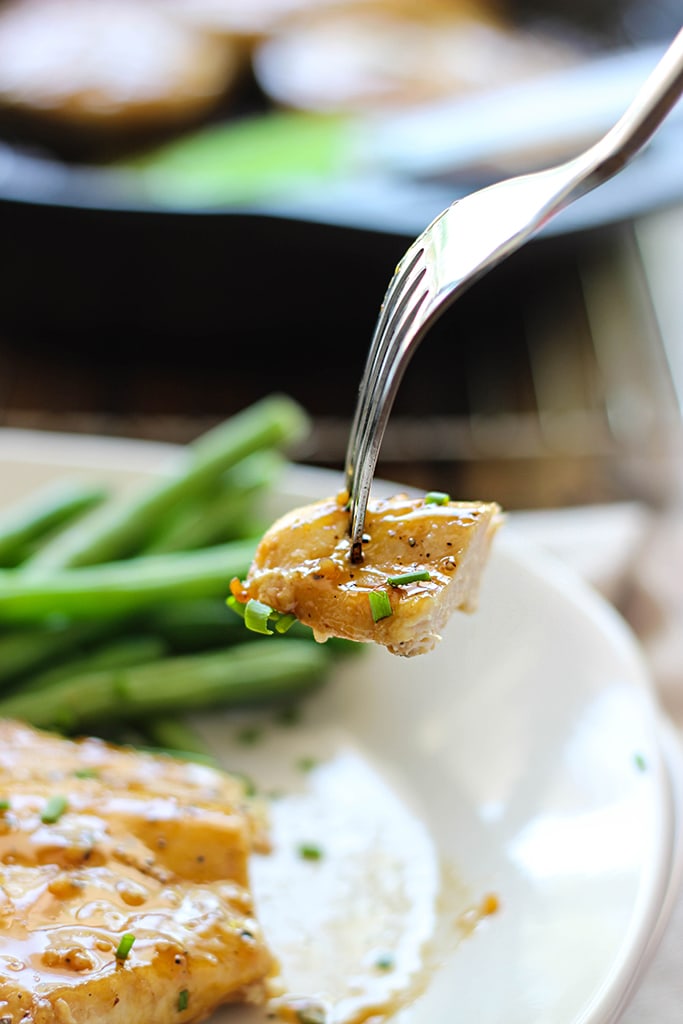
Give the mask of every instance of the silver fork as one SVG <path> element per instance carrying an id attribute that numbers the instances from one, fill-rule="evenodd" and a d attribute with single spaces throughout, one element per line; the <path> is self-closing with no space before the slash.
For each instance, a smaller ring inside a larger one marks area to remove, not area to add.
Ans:
<path id="1" fill-rule="evenodd" d="M 683 34 L 681 30 L 619 121 L 603 138 L 577 157 L 548 169 L 503 181 L 458 200 L 439 215 L 411 245 L 399 263 L 384 298 L 366 362 L 348 443 L 345 472 L 351 518 L 351 561 L 361 562 L 365 517 L 379 451 L 396 393 L 413 352 L 437 317 L 474 282 L 516 250 L 555 215 L 572 202 L 615 175 L 641 149 L 681 96 L 683 89 Z"/>

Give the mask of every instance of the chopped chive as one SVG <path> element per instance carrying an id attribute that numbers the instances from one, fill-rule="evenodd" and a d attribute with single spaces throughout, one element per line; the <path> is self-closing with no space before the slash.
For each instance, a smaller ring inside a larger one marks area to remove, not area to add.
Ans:
<path id="1" fill-rule="evenodd" d="M 274 718 L 277 723 L 288 726 L 298 724 L 301 720 L 302 714 L 300 706 L 296 704 L 290 704 L 282 707 L 275 712 Z"/>
<path id="2" fill-rule="evenodd" d="M 646 761 L 642 754 L 636 753 L 634 756 L 634 761 L 637 768 L 641 771 L 645 771 L 647 767 Z"/>
<path id="3" fill-rule="evenodd" d="M 387 582 L 390 586 L 395 587 L 414 582 L 431 580 L 431 575 L 427 570 L 410 573 L 406 573 L 401 575 L 387 578 Z"/>
<path id="4" fill-rule="evenodd" d="M 372 617 L 375 622 L 392 615 L 392 609 L 389 597 L 386 591 L 371 591 L 368 595 Z"/>
<path id="5" fill-rule="evenodd" d="M 262 728 L 253 725 L 251 726 L 246 726 L 239 731 L 237 735 L 237 740 L 244 745 L 252 745 L 262 738 L 263 732 Z"/>
<path id="6" fill-rule="evenodd" d="M 298 847 L 298 852 L 300 857 L 307 860 L 321 860 L 323 856 L 323 852 L 320 846 L 313 843 L 301 843 Z"/>
<path id="7" fill-rule="evenodd" d="M 10 801 L 8 798 L 0 799 L 0 813 L 4 813 L 6 811 L 10 809 Z"/>
<path id="8" fill-rule="evenodd" d="M 188 1004 L 189 1000 L 189 991 L 186 989 L 184 989 L 179 992 L 177 1002 L 177 1009 L 179 1013 L 187 1009 Z"/>
<path id="9" fill-rule="evenodd" d="M 226 605 L 243 619 L 247 628 L 255 632 L 266 635 L 273 635 L 273 630 L 269 628 L 269 620 L 273 623 L 278 634 L 285 634 L 296 621 L 296 616 L 279 612 L 267 605 L 255 599 L 251 599 L 245 604 L 241 602 L 233 595 L 229 595 L 226 599 Z"/>
<path id="10" fill-rule="evenodd" d="M 425 504 L 430 504 L 445 505 L 449 503 L 450 499 L 450 495 L 445 492 L 435 491 L 430 491 L 425 496 L 424 500 Z"/>
<path id="11" fill-rule="evenodd" d="M 327 1020 L 327 1015 L 325 1011 L 322 1007 L 315 1006 L 311 1006 L 297 1010 L 297 1024 L 326 1024 Z"/>
<path id="12" fill-rule="evenodd" d="M 268 628 L 268 621 L 273 615 L 273 609 L 269 606 L 255 599 L 250 599 L 245 607 L 244 619 L 246 627 L 252 631 L 266 635 L 272 635 L 274 631 Z"/>
<path id="13" fill-rule="evenodd" d="M 291 614 L 281 614 L 275 621 L 275 628 L 278 634 L 285 634 L 297 620 L 295 615 Z"/>
<path id="14" fill-rule="evenodd" d="M 55 795 L 49 798 L 41 814 L 41 821 L 46 824 L 51 824 L 57 822 L 67 809 L 68 804 L 67 797 L 60 795 Z"/>
<path id="15" fill-rule="evenodd" d="M 99 778 L 99 773 L 96 769 L 90 768 L 77 769 L 73 774 L 76 778 L 83 779 L 94 779 Z"/>
<path id="16" fill-rule="evenodd" d="M 243 619 L 245 618 L 245 605 L 237 600 L 233 595 L 229 595 L 226 599 L 226 605 Z"/>
<path id="17" fill-rule="evenodd" d="M 310 756 L 305 756 L 298 759 L 297 764 L 297 768 L 304 773 L 312 771 L 318 763 L 316 759 Z"/>
<path id="18" fill-rule="evenodd" d="M 115 954 L 117 960 L 126 960 L 130 952 L 135 941 L 135 936 L 131 933 L 124 933 L 121 938 L 117 947 Z"/>
<path id="19" fill-rule="evenodd" d="M 257 792 L 257 788 L 255 783 L 251 777 L 244 773 L 233 771 L 228 772 L 242 784 L 245 796 L 254 796 Z"/>
<path id="20" fill-rule="evenodd" d="M 388 952 L 383 952 L 375 959 L 375 967 L 380 970 L 384 971 L 388 971 L 393 969 L 395 965 L 394 956 Z"/>

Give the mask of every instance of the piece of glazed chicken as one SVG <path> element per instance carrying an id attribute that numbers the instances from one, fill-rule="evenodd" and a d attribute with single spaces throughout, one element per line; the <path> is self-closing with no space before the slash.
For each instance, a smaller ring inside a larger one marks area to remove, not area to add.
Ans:
<path id="1" fill-rule="evenodd" d="M 242 601 L 253 599 L 309 625 L 319 642 L 333 636 L 384 645 L 391 653 L 406 656 L 421 655 L 435 646 L 446 623 L 455 610 L 472 611 L 476 608 L 482 575 L 494 534 L 501 520 L 500 509 L 496 503 L 450 501 L 447 495 L 432 493 L 418 499 L 400 495 L 372 500 L 367 509 L 362 562 L 354 565 L 350 558 L 349 516 L 345 494 L 291 511 L 274 523 L 258 545 L 249 573 L 235 596 Z"/>
<path id="2" fill-rule="evenodd" d="M 0 720 L 0 1020 L 5 1024 L 185 1024 L 202 1021 L 221 1003 L 264 998 L 264 983 L 274 966 L 254 914 L 248 883 L 248 858 L 253 846 L 264 846 L 263 824 L 249 803 L 240 780 L 209 767 L 115 747 L 93 738 L 72 742 L 9 720 Z"/>

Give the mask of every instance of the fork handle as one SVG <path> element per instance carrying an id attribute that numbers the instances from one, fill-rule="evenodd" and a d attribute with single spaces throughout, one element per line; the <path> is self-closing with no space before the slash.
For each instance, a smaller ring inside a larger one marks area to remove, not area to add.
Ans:
<path id="1" fill-rule="evenodd" d="M 488 270 L 515 251 L 561 210 L 617 173 L 642 148 L 683 93 L 683 28 L 677 35 L 622 117 L 599 141 L 578 156 L 559 165 L 492 185 L 454 204 L 433 221 L 410 248 L 399 265 L 383 303 L 361 386 L 346 457 L 346 484 L 350 500 L 351 561 L 362 560 L 362 532 L 370 489 L 381 442 L 394 397 L 411 352 L 438 313 Z M 458 224 L 470 243 L 468 248 L 451 245 L 453 227 L 448 218 L 466 209 Z M 424 266 L 417 277 L 412 276 L 413 268 L 425 250 L 429 250 L 429 286 L 419 284 L 428 270 Z M 381 389 L 367 397 L 369 385 L 391 354 L 392 366 L 383 370 Z M 475 234 L 472 226 L 483 211 L 488 216 L 483 228 L 492 227 L 493 239 L 484 229 Z M 395 280 L 411 281 L 404 292 L 396 286 L 393 306 L 389 299 Z M 419 304 L 410 306 L 411 291 L 419 285 L 421 296 Z M 385 342 L 390 325 L 393 332 L 391 353 Z M 410 310 L 410 317 L 403 323 L 404 309 Z M 360 447 L 360 436 L 367 438 Z"/>
<path id="2" fill-rule="evenodd" d="M 581 195 L 610 178 L 624 167 L 629 160 L 642 148 L 680 98 L 683 91 L 683 29 L 681 29 L 672 42 L 623 115 L 607 133 L 578 160 L 588 171 L 580 190 Z"/>

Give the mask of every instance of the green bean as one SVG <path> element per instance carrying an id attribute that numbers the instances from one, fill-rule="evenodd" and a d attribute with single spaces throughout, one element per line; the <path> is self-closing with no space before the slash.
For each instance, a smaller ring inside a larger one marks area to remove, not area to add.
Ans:
<path id="1" fill-rule="evenodd" d="M 62 680 L 78 675 L 90 674 L 101 670 L 138 665 L 158 660 L 168 653 L 167 645 L 160 636 L 127 636 L 97 647 L 81 657 L 68 660 L 54 667 L 32 675 L 27 679 L 21 681 L 22 692 L 27 692 L 44 689 Z"/>
<path id="2" fill-rule="evenodd" d="M 101 622 L 77 623 L 60 622 L 44 624 L 38 628 L 28 628 L 0 636 L 0 682 L 5 683 L 40 668 L 56 659 L 96 640 L 110 631 L 110 624 Z"/>
<path id="3" fill-rule="evenodd" d="M 221 597 L 170 602 L 152 609 L 139 618 L 141 628 L 161 637 L 174 653 L 224 646 L 234 641 L 242 641 L 249 638 L 243 620 L 226 606 L 225 599 Z"/>
<path id="4" fill-rule="evenodd" d="M 74 520 L 86 511 L 101 503 L 106 497 L 106 489 L 74 480 L 64 480 L 60 479 L 49 484 L 3 511 L 0 517 L 0 565 L 11 566 L 19 564 L 26 556 L 34 545 L 56 529 Z"/>
<path id="5" fill-rule="evenodd" d="M 145 548 L 145 554 L 194 549 L 227 541 L 243 531 L 246 523 L 250 535 L 256 534 L 257 528 L 253 522 L 255 500 L 262 495 L 266 488 L 273 485 L 284 464 L 284 459 L 273 450 L 263 450 L 248 456 L 223 475 L 218 490 L 214 493 L 195 499 L 188 508 L 183 506 L 167 519 L 151 542 Z"/>
<path id="6" fill-rule="evenodd" d="M 215 652 L 166 658 L 154 663 L 76 676 L 39 691 L 17 693 L 0 700 L 0 715 L 24 720 L 38 727 L 55 727 L 72 732 L 117 719 L 133 722 L 156 714 L 173 715 L 219 706 L 236 707 L 291 701 L 324 679 L 330 660 L 323 648 L 306 642 L 282 638 L 250 643 Z"/>
<path id="7" fill-rule="evenodd" d="M 249 566 L 256 542 L 244 540 L 195 551 L 155 556 L 143 556 L 122 561 L 51 572 L 24 574 L 21 569 L 0 570 L 0 622 L 36 622 L 56 613 L 73 619 L 96 620 L 119 618 L 172 599 L 218 597 L 227 594 L 230 578 L 244 574 Z"/>
<path id="8" fill-rule="evenodd" d="M 179 718 L 165 717 L 154 717 L 143 723 L 143 733 L 151 746 L 186 756 L 200 754 L 202 759 L 211 757 L 206 744 L 192 727 L 185 721 Z"/>
<path id="9" fill-rule="evenodd" d="M 213 480 L 253 451 L 294 442 L 301 438 L 307 426 L 307 418 L 300 406 L 285 396 L 274 395 L 250 406 L 202 436 L 184 450 L 182 461 L 174 473 L 159 478 L 138 492 L 107 503 L 74 529 L 65 530 L 52 544 L 48 544 L 27 563 L 27 572 L 36 573 L 49 569 L 91 565 L 129 556 L 138 552 L 152 535 L 161 517 L 180 503 L 204 492 Z"/>

